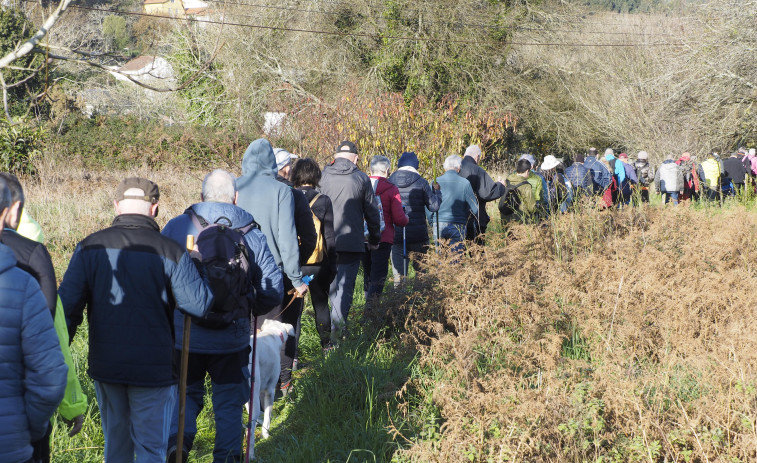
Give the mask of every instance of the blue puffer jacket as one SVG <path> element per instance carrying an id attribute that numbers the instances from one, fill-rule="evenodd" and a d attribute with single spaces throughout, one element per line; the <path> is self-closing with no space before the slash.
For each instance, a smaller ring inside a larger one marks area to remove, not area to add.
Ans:
<path id="1" fill-rule="evenodd" d="M 173 311 L 176 306 L 195 316 L 204 316 L 214 299 L 207 282 L 200 274 L 183 246 L 160 234 L 158 225 L 153 218 L 137 214 L 117 215 L 111 227 L 90 235 L 77 245 L 59 289 L 59 295 L 64 308 L 71 340 L 83 318 L 83 311 L 86 306 L 89 325 L 89 375 L 95 380 L 110 383 L 149 387 L 160 387 L 178 384 L 178 377 L 173 367 L 174 341 Z"/>
<path id="2" fill-rule="evenodd" d="M 36 281 L 28 274 L 17 268 L 14 253 L 7 246 L 0 244 L 0 357 L 2 361 L 0 372 L 0 462 L 25 462 L 32 457 L 31 441 L 42 438 L 47 428 L 49 420 L 63 397 L 66 385 L 67 368 L 46 302 Z"/>
<path id="3" fill-rule="evenodd" d="M 609 171 L 605 165 L 592 156 L 587 156 L 584 162 L 584 166 L 590 170 L 594 187 L 594 194 L 601 194 L 611 183 L 613 174 Z"/>
<path id="4" fill-rule="evenodd" d="M 259 229 L 252 229 L 245 234 L 245 241 L 250 252 L 252 280 L 255 291 L 255 303 L 258 313 L 266 313 L 281 303 L 283 296 L 282 275 L 266 243 L 266 238 Z M 219 354 L 237 352 L 248 347 L 250 336 L 250 318 L 246 317 L 238 320 L 223 329 L 209 329 L 192 323 L 190 339 L 190 351 L 194 353 L 211 354 Z M 241 228 L 250 224 L 254 219 L 247 211 L 232 204 L 212 202 L 204 202 L 192 205 L 191 209 L 209 223 L 214 223 L 221 218 L 219 223 L 228 224 L 222 217 L 231 220 L 231 228 Z M 161 233 L 180 243 L 185 243 L 187 235 L 197 236 L 199 232 L 188 214 L 182 214 L 168 222 Z M 175 348 L 180 349 L 182 344 L 184 316 L 180 311 L 174 311 L 174 327 L 176 334 Z"/>
<path id="5" fill-rule="evenodd" d="M 408 243 L 429 243 L 425 209 L 434 212 L 438 211 L 442 198 L 441 190 L 433 190 L 427 181 L 420 176 L 416 171 L 405 168 L 401 168 L 390 176 L 388 180 L 398 187 L 405 212 L 409 219 L 409 223 L 405 228 L 406 239 Z M 403 239 L 403 231 L 402 227 L 395 227 L 394 244 L 401 244 Z"/>
<path id="6" fill-rule="evenodd" d="M 270 250 L 276 262 L 296 288 L 302 285 L 298 239 L 295 223 L 294 201 L 292 192 L 290 187 L 276 180 L 277 170 L 275 156 L 269 142 L 264 139 L 257 139 L 250 144 L 244 154 L 242 162 L 242 175 L 237 179 L 238 199 L 237 205 L 252 214 L 266 238 Z"/>

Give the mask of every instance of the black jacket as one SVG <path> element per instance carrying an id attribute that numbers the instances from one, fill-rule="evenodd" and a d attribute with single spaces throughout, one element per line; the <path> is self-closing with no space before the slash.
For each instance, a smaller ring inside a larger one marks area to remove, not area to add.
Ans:
<path id="1" fill-rule="evenodd" d="M 57 300 L 57 282 L 54 267 L 49 252 L 43 244 L 29 239 L 10 229 L 5 229 L 0 237 L 0 241 L 12 249 L 17 260 L 17 266 L 31 275 L 36 279 L 45 298 L 48 307 L 54 319 Z"/>
<path id="2" fill-rule="evenodd" d="M 409 219 L 409 223 L 405 228 L 405 238 L 408 243 L 428 243 L 428 230 L 425 212 L 426 207 L 431 212 L 438 211 L 442 198 L 441 190 L 433 190 L 427 181 L 417 173 L 409 170 L 398 170 L 391 175 L 388 180 L 398 187 L 405 212 Z M 398 227 L 395 230 L 394 243 L 401 244 L 403 239 L 402 228 Z"/>
<path id="3" fill-rule="evenodd" d="M 110 227 L 90 235 L 77 245 L 58 291 L 65 311 L 71 340 L 83 319 L 83 311 L 86 306 L 89 326 L 89 374 L 93 379 L 104 382 L 147 387 L 161 387 L 176 384 L 178 377 L 173 367 L 174 339 L 173 311 L 177 305 L 187 314 L 203 317 L 213 302 L 213 296 L 205 278 L 201 276 L 184 247 L 169 237 L 160 234 L 158 225 L 151 217 L 135 214 L 118 215 Z"/>
<path id="4" fill-rule="evenodd" d="M 337 259 L 335 242 L 334 221 L 333 206 L 331 200 L 328 196 L 321 194 L 313 204 L 312 209 L 312 213 L 321 221 L 322 231 L 326 247 L 326 260 L 320 265 L 328 265 L 333 271 L 334 275 L 336 272 L 336 267 Z M 312 187 L 308 186 L 298 187 L 298 190 L 303 192 L 308 204 L 320 193 Z M 308 255 L 305 260 L 310 256 Z"/>
<path id="5" fill-rule="evenodd" d="M 309 206 L 309 202 L 305 197 L 300 190 L 294 189 L 291 182 L 281 176 L 277 176 L 276 179 L 292 188 L 292 192 L 294 203 L 294 217 L 295 227 L 299 240 L 299 247 L 300 265 L 304 265 L 315 249 L 317 238 L 316 231 L 312 219 L 312 214 Z"/>
<path id="6" fill-rule="evenodd" d="M 722 160 L 724 171 L 723 175 L 726 180 L 730 179 L 735 184 L 744 184 L 747 171 L 739 157 L 730 157 Z"/>
<path id="7" fill-rule="evenodd" d="M 337 158 L 324 168 L 320 184 L 320 191 L 331 199 L 334 215 L 334 223 L 336 248 L 337 252 L 350 252 L 361 253 L 365 251 L 364 224 L 365 219 L 369 233 L 368 242 L 373 245 L 378 245 L 380 241 L 380 217 L 374 192 L 369 177 L 358 169 L 355 164 L 345 158 Z"/>
<path id="8" fill-rule="evenodd" d="M 481 232 L 485 231 L 490 220 L 486 210 L 486 203 L 500 198 L 505 193 L 505 187 L 502 183 L 496 182 L 479 166 L 473 158 L 469 156 L 464 156 L 459 174 L 470 182 L 479 204 L 477 217 Z"/>

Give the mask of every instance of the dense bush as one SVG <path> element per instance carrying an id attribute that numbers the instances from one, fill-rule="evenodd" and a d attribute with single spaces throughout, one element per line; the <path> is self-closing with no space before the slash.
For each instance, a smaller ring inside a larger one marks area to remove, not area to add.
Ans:
<path id="1" fill-rule="evenodd" d="M 41 150 L 44 136 L 44 132 L 42 128 L 22 121 L 13 125 L 2 119 L 0 119 L 0 170 L 17 174 L 28 175 L 34 175 L 36 170 L 34 163 L 41 154 Z"/>

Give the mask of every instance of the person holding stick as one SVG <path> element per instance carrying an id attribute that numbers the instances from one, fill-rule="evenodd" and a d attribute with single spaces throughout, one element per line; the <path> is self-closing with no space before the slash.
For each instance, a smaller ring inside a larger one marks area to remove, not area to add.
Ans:
<path id="1" fill-rule="evenodd" d="M 105 444 L 104 459 L 110 463 L 165 461 L 171 414 L 174 404 L 178 376 L 175 366 L 173 317 L 175 308 L 198 317 L 203 317 L 213 303 L 213 295 L 205 277 L 201 274 L 184 246 L 161 234 L 154 218 L 158 211 L 159 190 L 156 184 L 144 178 L 132 177 L 123 180 L 116 190 L 114 203 L 117 215 L 110 227 L 89 235 L 77 245 L 59 288 L 59 294 L 66 317 L 70 338 L 73 339 L 87 309 L 89 332 L 88 373 L 93 380 L 99 407 Z"/>
<path id="2" fill-rule="evenodd" d="M 237 315 L 231 317 L 231 322 L 212 325 L 192 317 L 187 374 L 186 411 L 182 450 L 185 456 L 191 450 L 197 430 L 196 420 L 204 406 L 206 374 L 211 378 L 212 400 L 216 429 L 213 462 L 240 461 L 242 445 L 242 409 L 248 395 L 247 382 L 243 375 L 248 360 L 250 339 L 250 314 L 253 308 L 256 315 L 263 315 L 281 303 L 283 295 L 282 275 L 266 243 L 265 237 L 260 230 L 250 225 L 255 223 L 251 214 L 235 205 L 237 196 L 234 176 L 218 168 L 207 175 L 202 184 L 201 202 L 192 205 L 182 214 L 170 220 L 161 233 L 181 244 L 187 237 L 193 238 L 206 263 L 206 256 L 198 235 L 213 224 L 241 231 L 249 260 L 247 274 L 250 284 L 246 285 L 245 303 L 239 306 Z M 179 409 L 174 409 L 168 448 L 169 460 L 178 447 Z M 173 320 L 176 333 L 180 333 L 186 317 L 179 311 L 175 311 Z M 174 347 L 177 355 L 183 341 L 178 335 Z M 211 311 L 215 311 L 220 300 L 219 295 Z M 227 288 L 222 292 L 233 293 L 235 288 Z M 214 285 L 215 281 L 208 270 L 210 282 Z"/>

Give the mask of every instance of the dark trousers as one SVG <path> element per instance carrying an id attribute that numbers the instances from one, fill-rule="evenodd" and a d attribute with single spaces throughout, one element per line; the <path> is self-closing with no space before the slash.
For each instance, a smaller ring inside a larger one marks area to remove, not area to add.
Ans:
<path id="1" fill-rule="evenodd" d="M 50 439 L 52 428 L 51 424 L 48 422 L 47 430 L 44 436 L 40 440 L 32 442 L 31 444 L 33 448 L 33 454 L 32 459 L 28 462 L 35 463 L 50 463 Z"/>
<path id="2" fill-rule="evenodd" d="M 329 345 L 331 333 L 331 317 L 329 303 L 329 288 L 334 275 L 330 269 L 328 263 L 308 266 L 301 267 L 303 275 L 314 275 L 314 279 L 309 283 L 309 292 L 314 311 L 316 328 L 320 339 L 321 347 L 324 348 Z"/>
<path id="3" fill-rule="evenodd" d="M 187 384 L 183 449 L 187 452 L 192 448 L 197 431 L 197 418 L 204 407 L 205 385 L 206 374 L 210 375 L 212 391 L 212 402 L 216 428 L 213 458 L 213 463 L 240 462 L 242 455 L 242 442 L 243 432 L 241 424 L 243 406 L 249 399 L 249 390 L 248 381 L 245 375 L 249 358 L 249 348 L 238 352 L 226 354 L 198 354 L 190 352 L 187 371 Z M 179 401 L 177 396 L 174 411 L 168 445 L 169 450 L 176 446 L 178 429 Z M 175 350 L 175 355 L 179 358 L 182 352 Z"/>
<path id="4" fill-rule="evenodd" d="M 388 272 L 389 259 L 391 254 L 392 243 L 381 242 L 378 249 L 370 251 L 366 250 L 363 256 L 364 289 L 366 301 L 373 297 L 377 297 L 382 293 Z"/>

